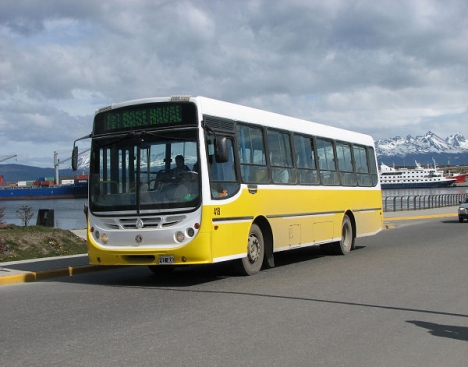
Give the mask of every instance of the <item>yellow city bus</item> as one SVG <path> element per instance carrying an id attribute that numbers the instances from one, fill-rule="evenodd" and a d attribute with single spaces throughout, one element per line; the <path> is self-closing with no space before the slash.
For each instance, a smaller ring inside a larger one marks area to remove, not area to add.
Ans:
<path id="1" fill-rule="evenodd" d="M 156 273 L 166 273 L 178 266 L 232 262 L 241 274 L 252 275 L 264 268 L 274 267 L 274 253 L 310 246 L 322 246 L 330 253 L 346 255 L 354 248 L 356 238 L 377 234 L 382 229 L 383 217 L 381 194 L 373 138 L 366 135 L 256 109 L 203 97 L 175 96 L 163 98 L 147 98 L 110 105 L 96 112 L 92 133 L 75 141 L 72 164 L 76 170 L 78 153 L 76 141 L 91 137 L 89 184 L 89 201 L 87 209 L 88 233 L 88 251 L 90 263 L 98 265 L 145 265 Z"/>

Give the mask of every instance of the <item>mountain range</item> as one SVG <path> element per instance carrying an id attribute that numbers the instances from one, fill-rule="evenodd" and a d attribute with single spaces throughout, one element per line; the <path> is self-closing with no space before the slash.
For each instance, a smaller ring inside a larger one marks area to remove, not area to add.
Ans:
<path id="1" fill-rule="evenodd" d="M 444 140 L 429 130 L 425 135 L 413 137 L 409 135 L 405 138 L 398 136 L 389 139 L 377 140 L 375 143 L 377 156 L 380 163 L 384 163 L 388 165 L 405 166 L 414 166 L 414 160 L 424 165 L 429 164 L 433 164 L 434 159 L 438 165 L 468 165 L 468 141 L 462 134 L 458 133 L 451 135 Z"/>
<path id="2" fill-rule="evenodd" d="M 458 133 L 451 135 L 444 139 L 429 131 L 423 136 L 418 136 L 414 137 L 409 135 L 405 138 L 398 136 L 389 139 L 377 140 L 375 144 L 378 161 L 387 165 L 404 166 L 413 167 L 416 161 L 423 165 L 432 164 L 434 159 L 439 166 L 452 165 L 450 166 L 463 165 L 468 165 L 468 141 L 462 134 Z M 15 164 L 0 164 L 0 175 L 3 175 L 5 182 L 13 182 L 31 180 L 35 180 L 40 177 L 53 177 L 55 172 L 53 168 L 44 168 Z M 89 169 L 89 152 L 79 156 L 78 172 L 73 172 L 68 165 L 59 171 L 60 178 L 72 177 L 76 174 L 87 174 Z"/>

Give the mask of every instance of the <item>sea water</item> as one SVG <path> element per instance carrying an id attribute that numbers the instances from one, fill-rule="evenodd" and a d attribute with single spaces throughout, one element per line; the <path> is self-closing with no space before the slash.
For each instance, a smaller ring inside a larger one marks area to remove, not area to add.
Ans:
<path id="1" fill-rule="evenodd" d="M 0 201 L 0 208 L 4 208 L 3 217 L 2 222 L 6 224 L 14 224 L 20 226 L 24 224 L 17 212 L 22 207 L 26 206 L 32 208 L 32 212 L 34 215 L 28 225 L 36 225 L 39 211 L 41 209 L 50 210 L 54 210 L 54 227 L 67 230 L 80 229 L 86 228 L 86 219 L 83 209 L 85 204 L 87 204 L 87 199 L 54 199 L 50 200 L 14 200 Z"/>

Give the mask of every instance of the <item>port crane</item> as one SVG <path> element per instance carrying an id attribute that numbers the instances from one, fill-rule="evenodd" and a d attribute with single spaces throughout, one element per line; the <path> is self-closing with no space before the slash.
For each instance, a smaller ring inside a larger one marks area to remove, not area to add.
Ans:
<path id="1" fill-rule="evenodd" d="M 16 158 L 18 156 L 15 154 L 13 155 L 3 156 L 2 158 L 0 155 L 0 162 L 2 162 L 12 158 Z"/>
<path id="2" fill-rule="evenodd" d="M 55 177 L 55 184 L 59 184 L 60 183 L 59 176 L 59 165 L 68 161 L 72 159 L 72 157 L 67 158 L 63 160 L 60 160 L 58 157 L 58 152 L 54 151 L 54 159 Z M 80 153 L 79 155 L 83 154 L 89 151 L 91 149 L 86 149 L 81 152 Z"/>
<path id="3" fill-rule="evenodd" d="M 12 158 L 16 158 L 17 156 L 15 153 L 14 155 L 2 156 L 0 156 L 0 162 L 2 162 Z M 5 180 L 4 179 L 3 175 L 0 175 L 0 184 L 3 185 Z"/>

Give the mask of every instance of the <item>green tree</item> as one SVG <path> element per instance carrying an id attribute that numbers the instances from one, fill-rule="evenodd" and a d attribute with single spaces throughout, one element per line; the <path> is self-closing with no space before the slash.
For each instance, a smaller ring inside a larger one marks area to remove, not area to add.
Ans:
<path id="1" fill-rule="evenodd" d="M 34 214 L 32 210 L 34 210 L 32 208 L 26 205 L 23 205 L 17 210 L 16 211 L 17 216 L 20 218 L 25 227 L 28 226 L 29 223 L 32 218 L 33 218 Z"/>

